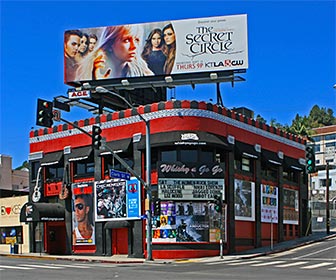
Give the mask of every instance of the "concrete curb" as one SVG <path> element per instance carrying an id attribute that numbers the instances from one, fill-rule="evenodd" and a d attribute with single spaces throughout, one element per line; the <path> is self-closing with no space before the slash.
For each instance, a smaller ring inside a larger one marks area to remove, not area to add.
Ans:
<path id="1" fill-rule="evenodd" d="M 35 253 L 19 254 L 12 254 L 0 253 L 0 256 L 3 256 L 11 258 L 20 258 L 39 259 L 58 260 L 80 262 L 100 263 L 123 264 L 138 264 L 142 263 L 159 264 L 177 263 L 190 262 L 199 262 L 205 259 L 216 258 L 220 256 L 214 257 L 210 257 L 191 259 L 174 259 L 170 260 L 164 259 L 157 259 L 152 261 L 144 259 L 138 258 L 129 258 L 126 256 L 111 256 L 107 257 L 101 256 L 83 256 L 75 255 L 59 256 L 44 254 Z M 278 244 L 279 248 L 273 248 L 273 250 L 262 248 L 259 249 L 264 251 L 253 253 L 246 252 L 246 254 L 243 253 L 239 254 L 225 255 L 224 258 L 247 259 L 251 259 L 257 257 L 264 256 L 289 250 L 295 248 L 301 247 L 307 245 L 317 242 L 336 237 L 336 233 L 324 236 L 318 237 L 318 238 L 296 243 L 288 244 L 284 242 Z"/>

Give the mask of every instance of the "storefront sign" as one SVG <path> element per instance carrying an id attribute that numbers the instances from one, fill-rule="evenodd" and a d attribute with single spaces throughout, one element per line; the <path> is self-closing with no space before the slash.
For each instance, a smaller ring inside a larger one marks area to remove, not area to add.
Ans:
<path id="1" fill-rule="evenodd" d="M 224 179 L 176 179 L 170 179 L 158 178 L 158 198 L 166 200 L 213 200 L 215 194 L 224 194 Z"/>
<path id="2" fill-rule="evenodd" d="M 222 165 L 215 163 L 188 163 L 176 162 L 172 163 L 168 162 L 158 162 L 158 174 L 159 178 L 224 178 L 224 171 Z"/>

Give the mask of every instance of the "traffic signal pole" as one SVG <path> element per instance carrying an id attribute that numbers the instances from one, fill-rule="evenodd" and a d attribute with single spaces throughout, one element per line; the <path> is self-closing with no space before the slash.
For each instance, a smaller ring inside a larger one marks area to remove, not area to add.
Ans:
<path id="1" fill-rule="evenodd" d="M 329 202 L 329 163 L 330 162 L 326 161 L 326 233 L 329 234 L 330 234 L 330 219 Z"/>

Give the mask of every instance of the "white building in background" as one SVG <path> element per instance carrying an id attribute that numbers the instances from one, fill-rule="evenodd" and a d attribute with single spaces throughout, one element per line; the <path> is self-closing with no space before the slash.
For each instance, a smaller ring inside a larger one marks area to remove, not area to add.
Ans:
<path id="1" fill-rule="evenodd" d="M 6 155 L 0 154 L 0 193 L 2 190 L 7 191 L 28 191 L 29 189 L 29 170 L 25 168 L 20 170 L 13 170 L 12 167 L 12 157 Z"/>
<path id="2" fill-rule="evenodd" d="M 332 125 L 314 129 L 315 133 L 312 137 L 314 141 L 315 154 L 316 162 L 317 173 L 311 174 L 311 194 L 315 199 L 313 200 L 325 201 L 326 181 L 326 165 L 328 162 L 329 168 L 329 189 L 330 193 L 329 196 L 330 202 L 336 203 L 336 125 Z"/>

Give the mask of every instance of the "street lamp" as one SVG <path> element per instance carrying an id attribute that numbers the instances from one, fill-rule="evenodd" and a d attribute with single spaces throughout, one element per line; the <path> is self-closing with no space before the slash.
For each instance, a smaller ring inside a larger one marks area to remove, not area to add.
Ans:
<path id="1" fill-rule="evenodd" d="M 152 230 L 151 203 L 152 199 L 151 182 L 151 161 L 150 138 L 150 121 L 145 119 L 141 114 L 137 112 L 141 120 L 145 122 L 146 126 L 146 174 L 147 182 L 145 187 L 146 189 L 147 197 L 149 208 L 147 211 L 147 229 L 146 227 L 147 233 L 147 260 L 152 260 Z M 100 93 L 108 93 L 121 99 L 131 108 L 134 109 L 134 106 L 126 99 L 122 96 L 105 88 L 101 86 L 97 86 L 96 91 Z"/>

